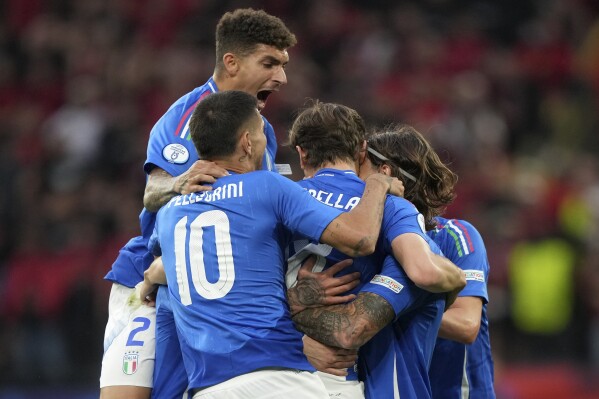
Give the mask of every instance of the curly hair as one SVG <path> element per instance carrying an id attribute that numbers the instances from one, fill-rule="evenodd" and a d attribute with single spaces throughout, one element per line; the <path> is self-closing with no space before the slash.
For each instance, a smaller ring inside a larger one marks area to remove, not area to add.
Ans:
<path id="1" fill-rule="evenodd" d="M 299 146 L 306 151 L 305 165 L 318 169 L 328 162 L 332 163 L 339 160 L 343 160 L 353 162 L 357 159 L 360 148 L 366 137 L 366 129 L 364 121 L 358 113 L 353 109 L 343 105 L 332 103 L 324 103 L 316 100 L 313 105 L 303 110 L 295 119 L 289 132 L 289 143 L 292 147 Z"/>
<path id="2" fill-rule="evenodd" d="M 369 160 L 377 167 L 386 164 L 391 168 L 393 176 L 402 179 L 405 188 L 404 197 L 413 203 L 424 216 L 427 230 L 434 228 L 436 224 L 434 218 L 442 214 L 445 209 L 454 199 L 456 195 L 454 189 L 458 176 L 449 169 L 441 160 L 430 144 L 417 130 L 410 126 L 400 124 L 391 126 L 381 131 L 370 132 L 368 139 L 368 146 L 385 156 L 390 161 L 384 161 L 368 152 Z M 403 178 L 400 168 L 415 177 L 415 181 Z"/>
<path id="3" fill-rule="evenodd" d="M 251 53 L 257 45 L 262 44 L 272 46 L 280 50 L 284 50 L 296 44 L 296 37 L 279 18 L 271 15 L 262 10 L 255 10 L 251 8 L 247 8 L 225 13 L 218 22 L 216 29 L 216 58 L 217 65 L 221 65 L 224 53 L 231 52 L 243 57 Z"/>

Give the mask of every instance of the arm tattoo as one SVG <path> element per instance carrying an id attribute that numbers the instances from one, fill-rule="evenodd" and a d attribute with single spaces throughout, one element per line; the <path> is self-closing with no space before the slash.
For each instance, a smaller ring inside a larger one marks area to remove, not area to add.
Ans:
<path id="1" fill-rule="evenodd" d="M 156 169 L 149 178 L 144 193 L 144 206 L 147 210 L 155 212 L 163 205 L 167 203 L 170 199 L 179 194 L 182 188 L 185 184 L 186 180 L 176 188 L 180 191 L 177 193 L 173 188 L 173 177 L 165 171 L 161 169 Z"/>
<path id="2" fill-rule="evenodd" d="M 325 292 L 316 279 L 308 277 L 298 281 L 296 286 L 292 287 L 287 291 L 289 304 L 293 314 L 295 309 L 299 309 L 298 312 L 308 307 L 321 305 L 325 297 Z"/>
<path id="3" fill-rule="evenodd" d="M 357 298 L 352 302 L 345 304 L 306 309 L 292 317 L 297 328 L 309 336 L 327 345 L 345 348 L 359 348 L 394 319 L 395 313 L 392 307 L 385 299 L 373 293 L 364 292 L 359 294 Z"/>

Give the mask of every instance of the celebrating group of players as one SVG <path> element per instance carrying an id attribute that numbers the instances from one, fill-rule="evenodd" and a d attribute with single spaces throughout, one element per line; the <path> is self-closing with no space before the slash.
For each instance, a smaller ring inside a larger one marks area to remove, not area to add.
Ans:
<path id="1" fill-rule="evenodd" d="M 488 263 L 482 238 L 469 222 L 439 216 L 453 198 L 457 177 L 444 165 L 426 140 L 412 127 L 400 124 L 370 133 L 357 111 L 340 104 L 315 102 L 296 117 L 289 133 L 289 143 L 297 150 L 305 179 L 297 183 L 277 173 L 275 159 L 277 144 L 273 128 L 260 114 L 270 94 L 286 84 L 287 51 L 297 40 L 281 20 L 260 10 L 240 9 L 224 14 L 216 27 L 216 62 L 213 77 L 175 102 L 151 130 L 144 168 L 147 178 L 141 222 L 141 236 L 131 239 L 121 250 L 106 278 L 112 282 L 100 382 L 100 398 L 278 398 L 286 395 L 293 398 L 494 398 L 493 369 L 486 316 Z"/>

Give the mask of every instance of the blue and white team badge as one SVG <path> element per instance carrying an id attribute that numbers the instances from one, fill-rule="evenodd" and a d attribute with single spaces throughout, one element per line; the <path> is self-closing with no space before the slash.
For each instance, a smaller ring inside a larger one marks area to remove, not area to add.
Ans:
<path id="1" fill-rule="evenodd" d="M 137 371 L 139 360 L 139 356 L 138 352 L 126 352 L 123 358 L 123 372 L 128 375 L 132 375 L 133 374 Z"/>
<path id="2" fill-rule="evenodd" d="M 179 164 L 183 164 L 187 162 L 189 158 L 189 153 L 186 147 L 180 144 L 170 144 L 163 148 L 162 152 L 164 159 L 170 163 Z"/>

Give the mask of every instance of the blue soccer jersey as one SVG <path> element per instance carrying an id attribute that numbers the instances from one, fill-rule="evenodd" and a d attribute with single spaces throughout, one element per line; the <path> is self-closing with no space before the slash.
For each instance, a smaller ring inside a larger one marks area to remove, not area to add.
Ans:
<path id="1" fill-rule="evenodd" d="M 181 175 L 198 159 L 198 155 L 190 136 L 189 127 L 189 120 L 197 104 L 208 95 L 218 91 L 216 84 L 211 77 L 204 85 L 193 90 L 176 101 L 158 121 L 152 129 L 150 134 L 144 171 L 148 173 L 156 166 L 173 176 Z M 142 235 L 131 239 L 121 250 L 111 269 L 105 277 L 106 279 L 132 288 L 143 279 L 143 273 L 153 260 L 147 249 L 148 240 L 153 230 L 156 214 L 143 209 L 139 216 Z M 274 157 L 277 150 L 276 136 L 270 123 L 264 118 L 264 130 L 267 140 L 267 145 L 263 161 L 263 169 L 275 171 Z"/>
<path id="2" fill-rule="evenodd" d="M 190 388 L 204 388 L 263 367 L 280 367 L 303 370 L 314 370 L 303 354 L 301 335 L 294 327 L 286 300 L 284 251 L 291 238 L 291 233 L 300 234 L 316 242 L 328 224 L 342 212 L 318 202 L 294 182 L 277 174 L 259 171 L 240 175 L 235 174 L 218 179 L 212 191 L 175 197 L 158 212 L 156 223 L 156 236 L 162 251 L 172 309 L 174 314 Z"/>
<path id="3" fill-rule="evenodd" d="M 445 304 L 445 294 L 434 294 L 419 288 L 409 279 L 401 266 L 392 256 L 388 256 L 380 273 L 373 277 L 371 281 L 362 288 L 360 292 L 372 292 L 386 299 L 393 308 L 396 315 L 395 321 L 384 328 L 360 349 L 359 358 L 359 369 L 360 377 L 364 382 L 366 398 L 372 399 L 385 398 L 423 399 L 432 397 L 428 372 Z M 433 253 L 441 254 L 439 248 L 429 240 Z"/>
<path id="4" fill-rule="evenodd" d="M 392 253 L 391 244 L 393 240 L 401 234 L 412 233 L 422 236 L 425 240 L 429 241 L 419 220 L 421 216 L 413 204 L 402 198 L 388 196 L 383 216 L 382 227 L 376 252 L 370 256 L 355 259 L 353 264 L 337 275 L 342 275 L 359 271 L 361 283 L 350 292 L 357 293 L 363 284 L 368 283 L 380 270 L 386 255 Z M 365 183 L 351 170 L 326 169 L 320 170 L 311 178 L 297 182 L 303 187 L 314 197 L 321 202 L 329 206 L 347 212 L 357 205 L 364 191 Z M 321 271 L 340 261 L 349 257 L 328 246 L 320 244 L 317 248 L 312 245 L 305 247 L 307 240 L 295 240 L 290 249 L 290 254 L 296 254 L 289 261 L 289 272 L 288 285 L 292 285 L 297 272 L 295 269 L 299 268 L 302 260 L 311 252 L 321 255 L 313 271 Z M 349 369 L 345 380 L 357 380 L 358 376 L 355 369 Z"/>
<path id="5" fill-rule="evenodd" d="M 431 381 L 434 398 L 445 399 L 459 398 L 482 399 L 495 399 L 493 362 L 491 353 L 487 312 L 488 295 L 487 286 L 489 267 L 486 251 L 481 235 L 470 223 L 462 220 L 450 220 L 437 217 L 438 226 L 427 234 L 440 246 L 446 256 L 464 271 L 466 276 L 466 287 L 459 293 L 460 297 L 466 296 L 482 298 L 483 303 L 479 333 L 475 341 L 469 345 L 441 338 L 437 340 L 430 372 Z"/>

